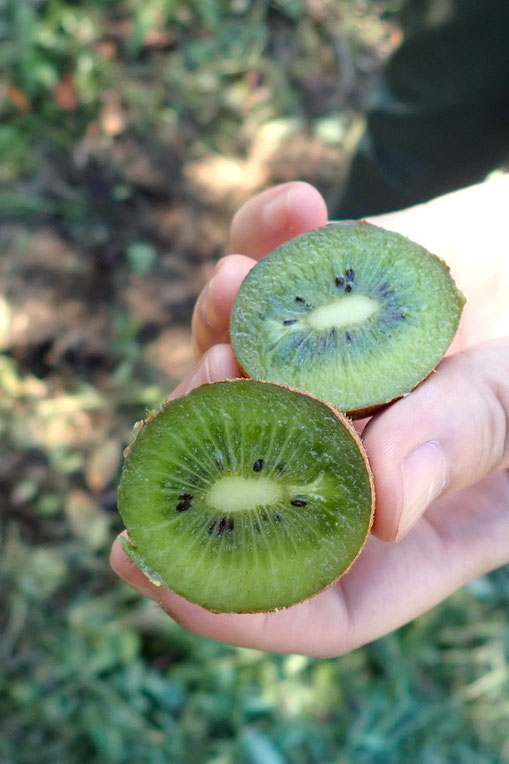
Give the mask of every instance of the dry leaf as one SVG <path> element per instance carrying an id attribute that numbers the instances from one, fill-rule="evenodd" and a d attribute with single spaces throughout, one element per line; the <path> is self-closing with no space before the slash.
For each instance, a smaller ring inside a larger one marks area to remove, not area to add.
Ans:
<path id="1" fill-rule="evenodd" d="M 86 467 L 85 476 L 87 484 L 94 493 L 98 493 L 106 489 L 117 472 L 121 458 L 121 448 L 119 442 L 114 439 L 108 439 L 95 448 L 89 456 Z"/>

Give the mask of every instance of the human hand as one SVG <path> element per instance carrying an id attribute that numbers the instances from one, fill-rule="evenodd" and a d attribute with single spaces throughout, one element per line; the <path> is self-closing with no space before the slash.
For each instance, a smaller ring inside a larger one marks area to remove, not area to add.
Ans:
<path id="1" fill-rule="evenodd" d="M 509 178 L 501 178 L 404 211 L 373 218 L 373 222 L 404 234 L 445 258 L 460 289 L 467 295 L 467 303 L 456 339 L 435 372 L 409 394 L 372 418 L 364 429 L 363 438 L 374 474 L 377 500 L 373 534 L 352 569 L 337 583 L 320 594 L 286 610 L 265 614 L 213 614 L 152 583 L 126 558 L 117 540 L 112 548 L 112 564 L 117 573 L 140 592 L 158 602 L 178 623 L 199 634 L 234 644 L 276 652 L 293 652 L 325 657 L 342 654 L 394 630 L 436 604 L 470 580 L 509 561 L 509 264 L 505 226 Z M 201 383 L 239 376 L 239 370 L 227 340 L 230 309 L 241 281 L 256 261 L 287 239 L 326 222 L 326 206 L 317 191 L 304 183 L 291 183 L 268 190 L 247 202 L 232 220 L 231 249 L 245 254 L 223 257 L 197 302 L 193 318 L 194 347 L 199 361 L 193 372 L 172 394 L 179 396 Z"/>

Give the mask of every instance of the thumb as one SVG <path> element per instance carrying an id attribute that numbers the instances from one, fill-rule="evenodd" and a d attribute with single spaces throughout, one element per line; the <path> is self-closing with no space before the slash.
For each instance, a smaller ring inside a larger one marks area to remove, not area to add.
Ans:
<path id="1" fill-rule="evenodd" d="M 377 502 L 373 533 L 383 540 L 401 540 L 435 499 L 466 487 L 495 472 L 509 467 L 509 338 L 475 347 L 444 359 L 434 373 L 411 393 L 371 420 L 364 432 L 363 438 L 374 473 Z"/>

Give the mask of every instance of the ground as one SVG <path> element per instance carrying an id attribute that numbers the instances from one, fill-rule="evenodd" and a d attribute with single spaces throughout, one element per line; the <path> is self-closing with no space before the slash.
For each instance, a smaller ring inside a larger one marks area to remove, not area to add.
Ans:
<path id="1" fill-rule="evenodd" d="M 396 3 L 355 0 L 232 1 L 179 3 L 172 0 L 36 0 L 0 4 L 0 471 L 2 624 L 0 684 L 0 760 L 7 762 L 169 762 L 375 762 L 509 762 L 506 736 L 509 696 L 508 633 L 502 615 L 509 587 L 504 571 L 481 581 L 404 630 L 340 661 L 317 661 L 298 656 L 277 657 L 226 647 L 187 634 L 156 609 L 116 581 L 107 563 L 108 546 L 121 527 L 114 494 L 131 425 L 167 394 L 192 366 L 189 325 L 192 307 L 217 258 L 226 252 L 230 216 L 249 195 L 278 182 L 299 178 L 314 183 L 330 201 L 339 193 L 349 159 L 362 126 L 362 114 L 377 72 L 400 38 Z"/>

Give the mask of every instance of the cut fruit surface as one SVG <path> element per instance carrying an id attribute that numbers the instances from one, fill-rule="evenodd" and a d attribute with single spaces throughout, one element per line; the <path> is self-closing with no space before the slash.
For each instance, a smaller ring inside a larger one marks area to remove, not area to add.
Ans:
<path id="1" fill-rule="evenodd" d="M 324 589 L 344 573 L 358 555 L 371 526 L 373 510 L 373 483 L 367 460 L 356 431 L 340 413 L 312 397 L 287 388 L 254 380 L 238 380 L 201 386 L 182 398 L 170 401 L 155 417 L 149 417 L 128 450 L 118 491 L 118 506 L 131 540 L 122 544 L 129 557 L 152 579 L 208 609 L 223 612 L 254 612 L 286 607 Z"/>
<path id="2" fill-rule="evenodd" d="M 355 416 L 360 416 L 408 392 L 430 373 L 443 356 L 456 333 L 465 299 L 456 287 L 445 263 L 422 247 L 400 235 L 362 221 L 328 225 L 297 237 L 272 252 L 250 271 L 239 290 L 232 313 L 230 331 L 234 352 L 244 372 L 250 377 L 269 380 L 306 391 Z"/>

